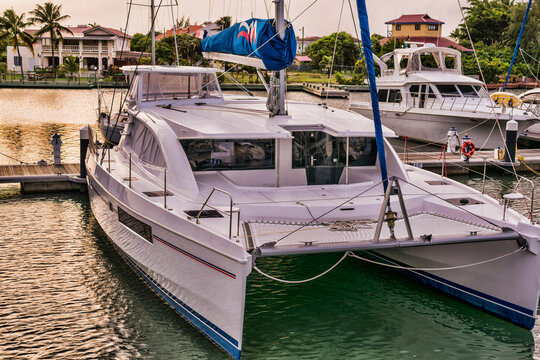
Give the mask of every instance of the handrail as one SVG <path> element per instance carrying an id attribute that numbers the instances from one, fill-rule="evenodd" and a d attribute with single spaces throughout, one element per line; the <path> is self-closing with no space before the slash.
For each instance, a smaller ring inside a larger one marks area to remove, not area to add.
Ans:
<path id="1" fill-rule="evenodd" d="M 210 193 L 197 214 L 196 219 L 196 224 L 200 224 L 199 218 L 203 210 L 207 206 L 217 211 L 222 212 L 212 206 L 207 204 L 214 192 L 217 191 L 222 193 L 228 196 L 230 200 L 230 208 L 229 215 L 230 219 L 229 224 L 229 239 L 233 238 L 232 237 L 233 207 L 234 203 L 233 202 L 232 195 L 228 192 L 218 188 L 214 187 Z M 234 212 L 238 212 L 237 219 L 238 217 L 237 232 L 237 236 L 239 235 L 240 217 L 240 209 Z"/>
<path id="2" fill-rule="evenodd" d="M 533 223 L 534 225 L 534 218 L 533 214 L 534 208 L 535 185 L 533 181 L 523 176 L 519 176 L 519 179 L 514 189 L 514 192 L 516 192 L 519 185 L 520 185 L 521 181 L 521 180 L 525 180 L 530 183 L 531 187 L 531 195 L 530 202 L 531 200 L 530 208 L 530 212 L 529 216 L 532 224 Z"/>

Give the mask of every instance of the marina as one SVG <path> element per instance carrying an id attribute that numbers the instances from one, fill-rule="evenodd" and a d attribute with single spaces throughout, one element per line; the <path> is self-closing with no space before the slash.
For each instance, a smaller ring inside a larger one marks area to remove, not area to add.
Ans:
<path id="1" fill-rule="evenodd" d="M 150 30 L 138 56 L 125 40 L 128 32 L 93 24 L 58 29 L 80 38 L 59 45 L 59 65 L 55 65 L 55 44 L 48 46 L 41 29 L 12 35 L 18 58 L 7 57 L 20 67 L 21 84 L 25 78 L 18 38 L 27 45 L 38 39 L 36 49 L 45 55 L 51 51 L 49 70 L 27 73 L 28 79 L 55 77 L 64 70 L 72 80 L 80 67 L 130 81 L 124 89 L 0 89 L 0 218 L 4 240 L 0 244 L 0 353 L 7 358 L 230 358 L 234 359 L 393 358 L 528 358 L 540 356 L 540 323 L 536 321 L 540 295 L 540 208 L 535 201 L 535 188 L 540 185 L 540 151 L 526 129 L 539 122 L 535 99 L 537 89 L 517 96 L 533 100 L 525 105 L 511 93 L 489 94 L 484 80 L 461 77 L 461 52 L 445 47 L 450 43 L 465 53 L 470 50 L 441 36 L 441 22 L 426 15 L 405 15 L 390 22 L 395 37 L 412 23 L 417 31 L 437 31 L 443 47 L 417 40 L 400 46 L 396 37 L 393 52 L 381 56 L 391 43 L 369 30 L 366 0 L 358 0 L 350 10 L 358 40 L 340 30 L 344 1 L 333 41 L 333 56 L 313 52 L 323 41 L 307 48 L 311 56 L 296 57 L 297 40 L 286 0 L 273 0 L 274 19 L 251 16 L 232 24 L 230 16 L 192 27 L 184 18 L 176 22 L 171 1 L 172 25 L 169 50 L 155 29 L 160 6 L 149 0 Z M 287 92 L 287 68 L 304 69 L 311 60 L 329 80 L 321 86 L 303 83 L 301 92 Z M 60 17 L 61 5 L 37 5 L 28 24 L 19 17 L 20 27 L 48 22 L 42 12 L 53 11 Z M 265 91 L 247 89 L 238 81 L 250 77 L 255 70 Z M 341 86 L 330 85 L 335 62 L 354 64 L 349 73 L 334 73 Z M 182 41 L 195 51 L 179 55 L 176 26 L 186 30 Z M 529 1 L 504 88 L 511 73 L 531 5 Z M 8 22 L 17 17 L 13 8 L 5 10 L 0 22 L 0 40 Z M 128 57 L 117 69 L 109 67 L 117 49 Z M 241 90 L 225 92 L 220 81 L 225 76 Z M 388 120 L 396 108 L 405 128 Z M 353 52 L 346 54 L 340 47 L 349 40 Z M 78 50 L 80 57 L 62 56 L 63 44 L 67 55 Z M 364 93 L 362 81 L 370 84 L 370 94 Z M 375 61 L 379 64 L 380 78 L 376 81 Z M 80 109 L 67 100 L 76 96 Z"/>

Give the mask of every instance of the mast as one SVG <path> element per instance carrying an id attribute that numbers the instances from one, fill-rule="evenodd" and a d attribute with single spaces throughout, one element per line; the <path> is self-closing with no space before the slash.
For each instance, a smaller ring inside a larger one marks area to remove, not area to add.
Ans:
<path id="1" fill-rule="evenodd" d="M 365 0 L 357 0 L 357 4 L 363 50 L 368 74 L 372 106 L 377 148 L 380 167 L 384 190 L 386 192 L 388 184 L 388 178 L 385 153 L 384 142 L 382 131 L 382 126 L 380 117 L 378 97 L 376 83 L 371 40 L 368 19 L 367 10 Z"/>
<path id="2" fill-rule="evenodd" d="M 284 6 L 284 0 L 273 0 L 275 4 L 276 10 L 275 20 L 276 22 L 276 30 L 278 33 L 280 38 L 284 39 L 285 35 L 285 31 Z M 286 78 L 285 69 L 278 71 L 279 85 L 279 93 L 278 104 L 279 110 L 277 115 L 286 115 L 285 102 L 285 96 Z"/>
<path id="3" fill-rule="evenodd" d="M 151 0 L 151 7 L 150 5 L 151 13 L 151 35 L 152 53 L 152 65 L 155 65 L 155 9 L 154 0 Z"/>
<path id="4" fill-rule="evenodd" d="M 532 0 L 529 0 L 529 1 L 524 18 L 520 31 L 515 49 L 513 55 L 509 69 L 508 73 L 506 77 L 504 86 L 503 91 L 505 91 L 507 86 L 507 85 L 514 63 L 519 47 L 520 49 L 520 44 L 529 12 L 530 8 L 531 8 Z"/>

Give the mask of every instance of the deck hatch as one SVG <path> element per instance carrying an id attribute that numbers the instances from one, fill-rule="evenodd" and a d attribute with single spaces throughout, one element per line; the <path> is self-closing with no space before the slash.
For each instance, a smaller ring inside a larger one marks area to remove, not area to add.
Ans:
<path id="1" fill-rule="evenodd" d="M 471 205 L 484 204 L 484 202 L 468 197 L 459 197 L 461 198 L 443 199 L 445 200 L 453 205 L 460 206 L 467 205 Z"/>
<path id="2" fill-rule="evenodd" d="M 219 211 L 213 210 L 203 210 L 200 215 L 199 218 L 223 218 L 223 215 L 218 212 Z M 197 217 L 198 214 L 200 210 L 185 210 L 184 212 L 188 215 L 192 217 Z"/>
<path id="3" fill-rule="evenodd" d="M 163 197 L 165 193 L 163 192 L 165 191 L 147 191 L 149 192 L 144 192 L 142 193 L 149 197 Z M 173 196 L 173 194 L 172 193 L 167 191 L 166 197 L 167 196 Z"/>

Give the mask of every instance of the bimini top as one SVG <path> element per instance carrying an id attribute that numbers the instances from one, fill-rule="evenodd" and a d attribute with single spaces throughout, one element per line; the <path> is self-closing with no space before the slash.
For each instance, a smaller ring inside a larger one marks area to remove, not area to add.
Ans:
<path id="1" fill-rule="evenodd" d="M 376 62 L 381 68 L 381 76 L 397 76 L 415 72 L 424 72 L 428 71 L 449 72 L 461 74 L 461 52 L 450 48 L 438 47 L 433 44 L 426 44 L 422 47 L 417 47 L 398 49 L 384 55 L 380 58 L 375 57 Z M 393 68 L 389 68 L 389 59 L 393 59 Z"/>
<path id="2" fill-rule="evenodd" d="M 152 65 L 132 65 L 120 67 L 124 73 L 131 74 L 136 71 L 139 73 L 147 72 L 170 73 L 188 74 L 199 73 L 205 73 L 203 74 L 211 73 L 215 73 L 221 70 L 214 68 L 199 67 L 189 66 L 174 66 Z"/>

